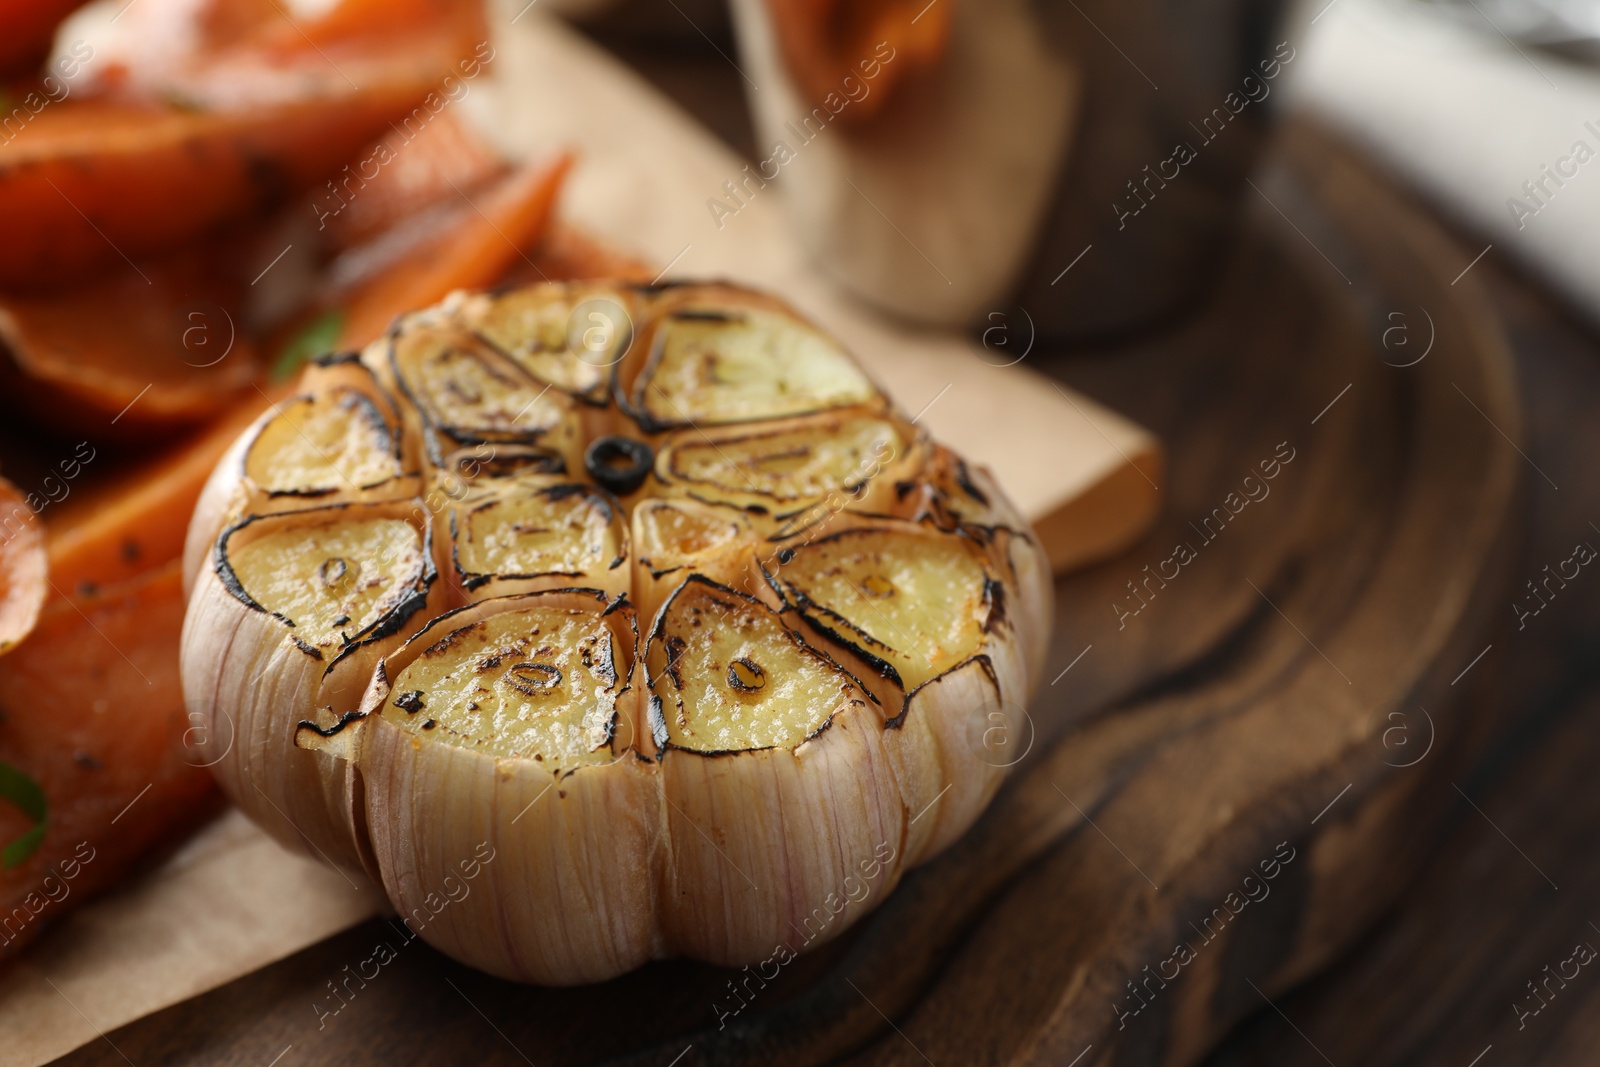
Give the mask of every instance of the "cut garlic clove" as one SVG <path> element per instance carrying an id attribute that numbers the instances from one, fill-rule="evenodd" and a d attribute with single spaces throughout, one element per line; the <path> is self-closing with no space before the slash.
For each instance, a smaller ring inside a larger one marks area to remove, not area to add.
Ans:
<path id="1" fill-rule="evenodd" d="M 398 435 L 371 397 L 353 388 L 338 386 L 312 394 L 299 395 L 279 404 L 277 414 L 265 423 L 244 456 L 244 477 L 269 496 L 319 497 L 342 492 L 361 493 L 382 487 L 403 474 Z"/>
<path id="2" fill-rule="evenodd" d="M 470 600 L 512 593 L 571 587 L 599 589 L 614 594 L 627 593 L 630 583 L 628 530 L 622 509 L 612 496 L 591 486 L 542 478 L 512 480 L 449 512 L 453 564 L 458 582 Z"/>
<path id="3" fill-rule="evenodd" d="M 986 548 L 992 570 L 1005 578 L 1005 587 L 1014 593 L 1015 628 L 1029 672 L 1029 692 L 1038 682 L 1048 650 L 1048 638 L 1053 609 L 1053 590 L 1048 560 L 1025 520 L 1010 503 L 985 467 L 969 464 L 946 448 L 935 445 L 920 481 L 906 484 L 891 513 L 904 519 L 962 535 Z"/>
<path id="4" fill-rule="evenodd" d="M 204 571 L 187 614 L 180 661 L 185 691 L 211 720 L 213 735 L 240 739 L 214 768 L 229 797 L 282 842 L 307 844 L 340 865 L 360 868 L 359 847 L 353 834 L 346 769 L 321 754 L 295 748 L 296 725 L 305 720 L 328 730 L 355 709 L 380 652 L 395 645 L 441 607 L 428 526 L 417 519 L 415 501 L 391 504 L 341 505 L 253 517 L 231 527 L 216 540 L 213 566 Z"/>
<path id="5" fill-rule="evenodd" d="M 758 540 L 746 516 L 732 508 L 708 505 L 689 499 L 651 499 L 636 504 L 632 516 L 633 566 L 632 595 L 643 618 L 653 619 L 664 601 L 691 572 L 754 594 L 760 576 L 754 565 Z"/>
<path id="6" fill-rule="evenodd" d="M 418 323 L 389 339 L 389 362 L 393 375 L 422 418 L 427 459 L 435 465 L 442 465 L 444 456 L 462 445 L 489 442 L 536 444 L 562 455 L 569 469 L 576 469 L 581 462 L 582 419 L 569 395 L 533 378 L 504 355 L 497 352 L 471 334 L 457 328 Z"/>
<path id="7" fill-rule="evenodd" d="M 888 754 L 882 712 L 871 696 L 840 666 L 802 641 L 766 604 L 695 575 L 687 580 L 660 611 L 648 642 L 652 734 L 660 753 L 663 812 L 669 842 L 660 920 L 666 943 L 674 950 L 723 964 L 762 958 L 778 943 L 811 936 L 832 937 L 849 923 L 833 921 L 832 905 L 864 863 L 878 863 L 877 887 L 891 888 L 901 874 L 906 813 Z"/>
<path id="8" fill-rule="evenodd" d="M 531 286 L 502 294 L 477 294 L 464 300 L 459 311 L 462 323 L 533 376 L 592 403 L 603 403 L 609 391 L 613 367 L 625 356 L 633 340 L 632 298 L 621 290 L 604 287 L 551 283 Z"/>
<path id="9" fill-rule="evenodd" d="M 650 861 L 658 831 L 656 768 L 633 749 L 641 697 L 632 682 L 636 630 L 632 610 L 595 592 L 564 591 L 498 598 L 444 615 L 388 659 L 363 705 L 369 717 L 359 756 L 377 864 L 390 899 L 409 926 L 436 947 L 501 976 L 555 984 L 596 980 L 639 966 L 657 950 Z M 582 922 L 559 901 L 582 901 Z"/>
<path id="10" fill-rule="evenodd" d="M 864 664 L 869 671 L 907 693 L 983 649 L 988 632 L 1004 618 L 1003 587 L 988 575 L 981 549 L 964 538 L 941 535 L 909 525 L 846 529 L 780 552 L 767 568 L 772 587 L 803 616 L 811 628 Z"/>
<path id="11" fill-rule="evenodd" d="M 799 318 L 780 302 L 719 285 L 672 289 L 650 309 L 653 318 L 641 334 L 633 356 L 623 367 L 640 366 L 625 391 L 631 413 L 649 433 L 685 426 L 714 426 L 795 416 L 881 401 L 879 391 L 856 363 L 833 339 Z"/>
<path id="12" fill-rule="evenodd" d="M 857 414 L 824 417 L 762 430 L 757 433 L 721 431 L 713 436 L 693 429 L 672 435 L 663 442 L 656 459 L 656 475 L 669 493 L 766 514 L 776 521 L 767 525 L 786 536 L 846 507 L 873 511 L 888 503 L 897 474 L 915 468 L 916 433 L 876 415 Z"/>

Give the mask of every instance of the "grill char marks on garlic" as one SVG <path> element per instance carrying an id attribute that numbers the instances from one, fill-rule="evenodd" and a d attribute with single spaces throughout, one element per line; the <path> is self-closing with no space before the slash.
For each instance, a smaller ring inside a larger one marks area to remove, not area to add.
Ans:
<path id="1" fill-rule="evenodd" d="M 718 283 L 634 288 L 590 281 L 453 297 L 405 317 L 366 351 L 325 358 L 306 368 L 299 389 L 244 434 L 214 471 L 194 516 L 185 563 L 192 591 L 181 656 L 186 697 L 236 740 L 215 771 L 230 797 L 279 840 L 369 877 L 438 949 L 497 975 L 554 985 L 603 980 L 655 958 L 683 955 L 726 965 L 752 963 L 820 920 L 832 937 L 861 917 L 867 902 L 836 912 L 844 882 L 864 862 L 880 863 L 884 888 L 960 836 L 988 803 L 1013 755 L 983 749 L 991 713 L 1025 704 L 1042 668 L 1051 608 L 1048 569 L 1035 538 L 987 475 L 932 442 L 894 408 L 840 345 L 773 297 Z M 469 859 L 483 863 L 474 893 L 439 911 L 452 871 Z"/>

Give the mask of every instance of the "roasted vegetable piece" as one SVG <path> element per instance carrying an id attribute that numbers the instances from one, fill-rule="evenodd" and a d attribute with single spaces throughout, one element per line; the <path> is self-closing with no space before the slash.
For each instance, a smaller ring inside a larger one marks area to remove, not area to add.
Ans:
<path id="1" fill-rule="evenodd" d="M 214 784 L 202 765 L 228 744 L 228 737 L 204 734 L 200 721 L 188 719 L 179 684 L 176 648 L 185 609 L 177 562 L 91 596 L 51 601 L 22 650 L 0 660 L 0 772 L 32 782 L 43 796 L 42 818 L 0 799 L 0 847 L 34 835 L 0 864 L 0 957 L 12 953 L 84 899 L 117 882 L 143 854 L 213 811 Z"/>
<path id="2" fill-rule="evenodd" d="M 185 688 L 216 721 L 238 724 L 242 744 L 215 768 L 229 795 L 280 840 L 366 874 L 444 952 L 500 975 L 551 984 L 600 980 L 664 955 L 748 964 L 795 935 L 814 944 L 848 927 L 902 875 L 949 844 L 977 818 L 1006 771 L 984 744 L 993 715 L 1027 700 L 1041 664 L 1052 595 L 1042 550 L 989 479 L 954 462 L 900 415 L 838 343 L 774 298 L 729 286 L 581 282 L 464 295 L 404 317 L 358 355 L 319 360 L 306 370 L 296 397 L 242 436 L 209 482 L 191 528 L 188 561 L 197 576 L 182 648 Z M 478 888 L 440 913 L 430 907 L 469 866 Z"/>
<path id="3" fill-rule="evenodd" d="M 476 197 L 484 186 L 505 175 L 511 169 L 497 153 L 450 110 L 443 110 L 423 125 L 413 123 L 389 131 L 375 147 L 365 149 L 311 193 L 309 212 L 333 249 L 340 252 L 359 247 L 381 236 L 393 244 L 397 232 L 426 227 L 432 208 L 463 208 L 463 196 Z"/>
<path id="4" fill-rule="evenodd" d="M 34 420 L 61 429 L 92 433 L 97 438 L 138 439 L 171 432 L 210 419 L 228 407 L 262 372 L 240 311 L 242 282 L 230 276 L 236 262 L 223 248 L 204 248 L 117 270 L 86 284 L 42 294 L 0 294 L 0 381 L 4 381 L 8 404 Z"/>
<path id="5" fill-rule="evenodd" d="M 288 18 L 278 6 L 261 33 L 244 32 L 232 47 L 186 55 L 158 49 L 146 67 L 106 53 L 95 70 L 116 70 L 96 99 L 79 92 L 35 114 L 18 134 L 0 145 L 0 286 L 39 286 L 125 265 L 122 260 L 173 248 L 229 221 L 263 214 L 335 172 L 355 151 L 419 108 L 430 118 L 429 93 L 437 100 L 445 78 L 476 77 L 492 54 L 475 5 L 425 6 L 417 18 L 388 19 L 364 2 L 366 14 L 318 46 L 295 30 L 270 28 Z M 152 4 L 151 19 L 165 13 Z"/>

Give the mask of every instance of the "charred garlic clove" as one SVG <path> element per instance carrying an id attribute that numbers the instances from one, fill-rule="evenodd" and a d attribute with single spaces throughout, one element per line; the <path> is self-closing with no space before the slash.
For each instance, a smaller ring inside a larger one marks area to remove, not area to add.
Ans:
<path id="1" fill-rule="evenodd" d="M 618 656 L 610 630 L 595 613 L 555 607 L 530 606 L 458 627 L 425 648 L 394 680 L 394 695 L 384 706 L 382 715 L 405 730 L 420 734 L 434 732 L 430 739 L 507 757 L 535 760 L 554 773 L 611 761 L 617 720 Z"/>
<path id="2" fill-rule="evenodd" d="M 368 714 L 358 755 L 375 866 L 387 894 L 402 918 L 430 943 L 485 970 L 516 980 L 563 984 L 597 980 L 637 967 L 659 951 L 652 858 L 659 839 L 661 795 L 656 766 L 633 751 L 640 696 L 633 677 L 637 632 L 632 609 L 597 594 L 564 591 L 497 598 L 444 615 L 386 660 L 362 706 Z"/>
<path id="3" fill-rule="evenodd" d="M 784 429 L 742 434 L 723 432 L 714 437 L 692 430 L 675 434 L 663 445 L 657 459 L 657 477 L 674 491 L 699 499 L 767 513 L 779 520 L 801 516 L 810 510 L 826 511 L 861 505 L 874 482 L 893 480 L 884 475 L 902 462 L 911 445 L 897 425 L 885 418 L 861 416 L 810 421 Z"/>
<path id="4" fill-rule="evenodd" d="M 400 476 L 402 471 L 397 438 L 375 401 L 357 390 L 341 387 L 310 395 L 296 397 L 280 406 L 277 415 L 265 424 L 245 457 L 245 476 L 270 495 L 320 496 L 345 490 L 356 492 L 372 489 Z"/>
<path id="5" fill-rule="evenodd" d="M 786 601 L 794 605 L 814 629 L 832 639 L 909 692 L 979 651 L 995 615 L 1002 610 L 1000 586 L 989 578 L 980 552 L 962 538 L 918 532 L 912 527 L 849 529 L 779 553 L 772 581 Z"/>
<path id="6" fill-rule="evenodd" d="M 621 360 L 632 343 L 633 331 L 628 299 L 618 291 L 602 287 L 588 288 L 544 283 L 503 294 L 483 294 L 468 299 L 460 309 L 463 323 L 537 379 L 596 404 L 604 401 L 610 382 L 611 368 Z"/>
<path id="7" fill-rule="evenodd" d="M 683 584 L 662 609 L 651 635 L 649 650 L 652 727 L 658 744 L 707 753 L 796 747 L 826 727 L 836 713 L 867 706 L 864 693 L 839 666 L 803 642 L 768 605 L 696 575 Z"/>
<path id="8" fill-rule="evenodd" d="M 759 573 L 755 567 L 758 540 L 746 516 L 736 509 L 706 504 L 690 499 L 654 499 L 636 503 L 631 517 L 634 560 L 631 595 L 645 618 L 654 618 L 663 602 L 693 573 L 720 583 L 750 592 L 759 586 Z"/>
<path id="9" fill-rule="evenodd" d="M 574 483 L 543 484 L 518 479 L 491 492 L 486 498 L 451 511 L 454 562 L 459 581 L 474 598 L 547 588 L 584 587 L 623 593 L 628 588 L 628 534 L 622 509 L 612 496 L 593 487 Z"/>
<path id="10" fill-rule="evenodd" d="M 225 533 L 217 547 L 219 571 L 230 593 L 255 610 L 267 612 L 293 630 L 292 641 L 309 654 L 330 654 L 392 619 L 419 606 L 432 579 L 433 566 L 426 534 L 385 506 L 375 515 L 366 509 L 338 507 L 326 513 L 290 513 L 245 523 Z"/>
<path id="11" fill-rule="evenodd" d="M 726 300 L 695 300 L 692 293 L 681 303 L 664 312 L 651 334 L 648 360 L 633 386 L 630 403 L 650 430 L 690 425 L 709 426 L 795 416 L 874 402 L 878 391 L 852 358 L 834 340 L 780 308 Z"/>
<path id="12" fill-rule="evenodd" d="M 427 524 L 417 518 L 417 501 L 388 504 L 339 505 L 253 517 L 232 526 L 217 539 L 213 566 L 204 572 L 191 597 L 179 661 L 184 687 L 211 731 L 239 739 L 214 769 L 230 798 L 283 843 L 308 846 L 347 868 L 362 869 L 366 829 L 353 809 L 354 781 L 349 765 L 295 745 L 299 723 L 330 732 L 354 716 L 378 658 L 442 608 Z"/>
<path id="13" fill-rule="evenodd" d="M 581 421 L 570 396 L 532 377 L 505 356 L 489 347 L 472 334 L 451 327 L 419 323 L 409 330 L 402 329 L 391 341 L 390 364 L 404 394 L 416 405 L 428 432 L 429 459 L 442 465 L 443 454 L 452 451 L 439 438 L 457 443 L 501 442 L 545 445 L 567 458 L 577 454 Z"/>

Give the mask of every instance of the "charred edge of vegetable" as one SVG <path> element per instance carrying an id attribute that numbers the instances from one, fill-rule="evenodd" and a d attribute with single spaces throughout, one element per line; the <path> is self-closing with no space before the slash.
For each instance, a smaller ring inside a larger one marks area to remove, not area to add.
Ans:
<path id="1" fill-rule="evenodd" d="M 406 625 L 415 614 L 426 607 L 430 589 L 439 576 L 433 556 L 431 523 L 424 526 L 422 552 L 423 570 L 418 580 L 419 584 L 407 597 L 373 622 L 366 631 L 359 632 L 353 637 L 346 637 L 341 633 L 343 644 L 324 671 L 324 677 L 329 676 L 345 659 L 371 643 L 390 637 Z"/>
<path id="2" fill-rule="evenodd" d="M 604 619 L 620 611 L 626 620 L 629 647 L 638 650 L 638 618 L 624 593 L 609 598 L 604 591 L 586 588 L 567 588 L 499 597 L 496 602 L 535 601 L 557 595 L 589 596 L 606 606 L 598 617 Z M 483 612 L 484 602 L 452 608 L 429 621 L 428 629 L 449 618 L 467 612 L 476 612 L 480 617 L 436 639 L 418 652 L 417 656 L 446 652 L 476 626 L 492 617 Z M 638 656 L 630 658 L 626 677 L 616 670 L 616 635 L 608 630 L 608 639 L 604 660 L 612 686 L 617 686 L 616 697 L 619 708 L 626 694 L 632 691 L 634 675 L 638 667 Z M 636 742 L 632 741 L 620 752 L 616 751 L 617 729 L 621 719 L 621 710 L 614 709 L 606 724 L 606 744 L 613 756 L 619 759 L 632 752 L 649 762 L 638 750 Z M 379 665 L 384 684 L 388 685 L 386 658 Z M 447 734 L 476 740 L 446 726 L 440 726 Z M 578 767 L 564 771 L 558 777 L 563 779 L 585 768 Z M 392 696 L 385 699 L 398 703 Z M 399 705 L 410 714 L 411 709 Z M 532 757 L 518 756 L 522 760 Z"/>
<path id="3" fill-rule="evenodd" d="M 422 423 L 425 453 L 435 469 L 444 468 L 445 451 L 439 447 L 437 437 L 441 435 L 447 437 L 458 445 L 485 444 L 524 444 L 535 447 L 539 438 L 549 431 L 476 433 L 438 422 L 434 418 L 427 405 L 420 401 L 399 366 L 396 348 L 401 332 L 401 321 L 406 315 L 398 316 L 386 337 L 386 354 L 391 375 L 397 384 L 400 391 Z M 542 381 L 529 374 L 513 361 L 509 360 L 513 371 L 532 381 Z M 501 358 L 505 358 L 500 349 L 491 346 L 492 351 Z"/>
<path id="4" fill-rule="evenodd" d="M 810 612 L 815 611 L 834 619 L 866 642 L 888 650 L 892 647 L 868 635 L 845 617 L 813 601 L 803 590 L 784 580 L 762 562 L 760 566 L 763 577 L 776 595 L 787 605 L 792 606 L 805 621 L 820 633 L 856 655 L 883 678 L 892 682 L 904 692 L 905 687 L 902 677 L 893 665 L 824 623 Z M 839 532 L 809 543 L 806 547 L 827 542 L 848 534 L 862 533 L 864 529 L 853 529 Z M 789 563 L 794 557 L 796 549 L 786 548 L 778 552 L 779 565 Z M 863 528 L 868 532 L 873 532 L 875 528 Z"/>
<path id="5" fill-rule="evenodd" d="M 724 311 L 712 308 L 678 308 L 654 318 L 651 324 L 650 350 L 633 383 L 632 396 L 625 396 L 621 389 L 616 390 L 620 405 L 646 434 L 655 434 L 679 427 L 691 425 L 693 421 L 686 416 L 673 420 L 663 421 L 651 414 L 646 404 L 646 396 L 663 355 L 666 341 L 663 324 L 669 320 L 731 323 L 743 317 L 738 311 Z"/>
<path id="6" fill-rule="evenodd" d="M 762 564 L 762 573 L 775 593 L 787 603 L 792 603 L 800 615 L 814 628 L 859 656 L 882 677 L 893 682 L 904 691 L 904 681 L 894 666 L 824 623 L 810 612 L 814 611 L 833 619 L 868 643 L 887 650 L 893 647 L 871 636 L 846 617 L 814 601 L 802 590 L 771 572 Z M 984 565 L 983 605 L 987 609 L 979 631 L 989 636 L 1008 621 L 1004 584 L 992 576 Z M 881 532 L 883 527 L 859 527 L 838 532 L 808 543 L 807 547 L 862 534 Z M 788 550 L 790 558 L 784 559 L 779 553 L 780 563 L 786 563 L 793 558 L 794 550 Z"/>
<path id="7" fill-rule="evenodd" d="M 656 678 L 651 675 L 648 660 L 649 646 L 659 640 L 666 649 L 665 621 L 672 602 L 693 584 L 699 584 L 718 592 L 725 593 L 778 616 L 782 614 L 760 600 L 699 573 L 693 573 L 678 586 L 660 608 L 646 643 L 644 656 L 647 686 L 649 690 L 648 713 L 650 730 L 657 749 L 656 762 L 663 761 L 669 749 L 705 757 L 727 757 L 767 751 L 792 751 L 822 735 L 833 723 L 836 717 L 852 707 L 880 703 L 851 671 L 826 652 L 811 645 L 791 627 L 780 625 L 786 637 L 803 652 L 817 657 L 843 674 L 864 699 L 850 701 L 830 712 L 827 718 L 796 745 L 786 747 L 774 745 L 749 748 L 705 751 L 678 745 L 670 741 L 664 715 L 663 703 L 654 690 Z M 663 673 L 673 673 L 675 666 L 675 656 L 663 668 Z"/>
<path id="8" fill-rule="evenodd" d="M 709 506 L 731 508 L 748 513 L 768 516 L 783 525 L 767 537 L 768 541 L 788 540 L 824 522 L 839 512 L 827 507 L 826 500 L 836 492 L 854 502 L 863 497 L 874 478 L 867 477 L 821 492 L 817 498 L 800 503 L 791 510 L 782 510 L 782 504 L 771 507 L 761 503 L 731 504 L 726 499 L 711 499 L 700 494 L 704 491 L 692 487 L 717 485 L 705 479 L 686 476 L 670 465 L 677 453 L 675 449 L 669 455 L 668 473 L 674 481 L 690 487 L 686 491 L 687 497 Z M 733 489 L 737 493 L 762 497 L 776 501 L 776 497 L 757 489 Z M 715 445 L 771 435 L 758 433 L 740 437 L 731 437 L 722 442 L 711 442 Z M 813 418 L 824 413 L 825 408 L 795 416 L 799 418 Z M 848 509 L 848 503 L 838 510 Z M 813 519 L 811 514 L 820 511 Z"/>
<path id="9" fill-rule="evenodd" d="M 637 293 L 648 296 L 681 288 L 688 288 L 706 286 L 730 286 L 734 283 L 718 279 L 707 280 L 685 279 L 671 279 L 669 280 L 623 286 Z"/>
<path id="10" fill-rule="evenodd" d="M 522 474 L 563 475 L 568 473 L 565 458 L 555 451 L 539 446 L 511 443 L 504 451 L 493 449 L 488 457 L 468 456 L 463 449 L 451 455 L 455 472 L 462 477 L 472 479 L 483 477 L 490 479 L 511 478 Z M 467 462 L 478 463 L 478 471 L 469 477 L 460 468 Z M 450 469 L 450 464 L 438 464 L 443 469 Z"/>
<path id="11" fill-rule="evenodd" d="M 248 608 L 277 619 L 292 628 L 296 624 L 278 612 L 270 611 L 248 594 L 232 567 L 227 555 L 227 543 L 235 533 L 266 517 L 259 514 L 251 514 L 226 527 L 218 536 L 213 545 L 212 556 L 213 570 L 224 589 Z M 336 507 L 347 507 L 350 505 L 336 505 Z"/>
<path id="12" fill-rule="evenodd" d="M 353 722 L 358 721 L 366 717 L 361 711 L 351 711 L 345 713 L 330 727 L 324 728 L 312 720 L 300 720 L 297 724 L 297 729 L 307 729 L 324 738 L 330 738 L 339 733 Z"/>
<path id="13" fill-rule="evenodd" d="M 336 386 L 331 391 L 340 393 L 339 404 L 345 411 L 354 411 L 375 431 L 379 441 L 379 450 L 393 456 L 398 467 L 402 461 L 400 436 L 374 401 L 362 391 L 348 386 Z M 284 497 L 313 498 L 332 494 L 341 491 L 339 486 L 305 489 L 298 488 L 268 491 L 268 497 L 274 499 Z M 302 403 L 315 403 L 313 394 L 300 394 L 280 404 L 276 418 L 285 416 L 291 405 Z M 383 485 L 402 475 L 398 474 L 353 487 L 358 491 L 367 491 Z M 259 440 L 259 433 L 256 442 L 252 442 L 251 452 Z M 263 423 L 263 431 L 268 423 Z"/>
<path id="14" fill-rule="evenodd" d="M 988 653 L 976 653 L 920 684 L 908 693 L 899 713 L 893 717 L 885 720 L 885 728 L 900 729 L 904 726 L 914 698 L 929 686 L 938 683 L 971 665 L 977 663 L 988 677 L 997 697 L 1003 697 L 998 674 Z"/>
<path id="15" fill-rule="evenodd" d="M 845 617 L 812 601 L 802 592 L 785 583 L 800 615 L 812 628 L 853 653 L 882 677 L 903 691 L 906 685 L 895 666 L 821 620 L 815 612 L 832 620 L 859 637 L 860 641 L 885 649 L 892 647 L 872 637 Z"/>
<path id="16" fill-rule="evenodd" d="M 417 612 L 426 606 L 427 596 L 438 576 L 433 553 L 433 536 L 431 523 L 425 523 L 422 529 L 422 542 L 421 551 L 423 567 L 418 583 L 406 597 L 373 623 L 364 634 L 358 632 L 357 639 L 376 640 L 393 635 Z M 352 647 L 358 642 L 353 639 L 347 642 L 347 647 Z"/>
<path id="17" fill-rule="evenodd" d="M 1019 531 L 1004 525 L 982 528 L 987 538 L 981 542 L 987 546 L 1001 546 L 1002 550 L 1001 554 L 1006 567 L 1013 579 L 1020 581 L 1020 575 L 1013 552 L 1017 544 L 1031 545 L 1038 551 L 1043 552 L 1036 539 L 1029 531 Z"/>
<path id="18" fill-rule="evenodd" d="M 425 605 L 429 590 L 437 577 L 437 569 L 433 563 L 431 525 L 422 529 L 422 571 L 418 579 L 418 587 L 352 638 L 341 635 L 344 645 L 329 664 L 328 671 L 341 661 L 350 650 L 368 641 L 389 636 Z M 257 602 L 244 588 L 228 560 L 227 545 L 233 534 L 259 521 L 350 510 L 360 506 L 353 502 L 344 502 L 311 509 L 249 515 L 224 529 L 213 544 L 212 556 L 213 570 L 224 589 L 247 607 L 276 619 L 293 629 L 295 622 Z M 297 638 L 295 643 L 304 649 L 306 645 Z"/>
<path id="19" fill-rule="evenodd" d="M 972 481 L 966 461 L 962 458 L 956 457 L 955 461 L 956 473 L 956 482 L 966 493 L 984 507 L 991 507 L 990 498 Z"/>
<path id="20" fill-rule="evenodd" d="M 989 575 L 986 569 L 983 592 L 983 602 L 987 609 L 986 617 L 982 625 L 981 632 L 992 635 L 1009 623 L 1008 609 L 1005 586 L 1002 582 Z"/>
<path id="21" fill-rule="evenodd" d="M 360 372 L 371 394 L 375 394 L 380 401 L 384 410 L 379 413 L 382 418 L 398 427 L 403 419 L 403 412 L 394 393 L 382 382 L 373 367 L 363 360 L 359 351 L 348 350 L 342 352 L 322 354 L 307 361 L 323 369 L 351 364 Z M 352 386 L 342 386 L 353 389 L 371 399 L 367 388 L 357 389 Z M 394 455 L 400 457 L 400 442 L 396 439 Z"/>
<path id="22" fill-rule="evenodd" d="M 836 511 L 829 509 L 826 515 L 796 527 L 780 526 L 764 538 L 767 543 L 774 544 L 793 540 L 811 531 L 824 526 L 831 520 L 843 515 L 853 519 L 897 523 L 926 524 L 941 533 L 953 532 L 937 523 L 920 518 L 908 520 L 901 516 L 881 512 L 858 510 L 845 506 Z M 848 533 L 864 527 L 852 527 L 835 533 Z M 814 540 L 807 540 L 800 547 L 818 542 Z M 795 551 L 792 547 L 780 551 Z"/>
<path id="23" fill-rule="evenodd" d="M 324 368 L 328 368 L 353 363 L 357 364 L 361 362 L 359 352 L 351 350 L 323 353 L 310 357 L 307 361 L 308 365 Z"/>
<path id="24" fill-rule="evenodd" d="M 590 388 L 574 390 L 546 380 L 539 375 L 525 368 L 521 368 L 530 377 L 542 384 L 566 394 L 589 406 L 603 408 L 609 404 L 616 363 L 620 363 L 632 346 L 634 335 L 631 317 L 626 327 L 626 339 L 619 344 L 622 354 L 611 367 L 595 368 L 604 372 L 600 381 Z M 517 355 L 494 341 L 478 329 L 467 330 L 478 341 L 515 363 Z M 506 295 L 517 290 L 519 286 L 510 288 Z M 565 350 L 568 355 L 572 355 L 570 347 Z"/>
<path id="25" fill-rule="evenodd" d="M 487 574 L 465 570 L 459 560 L 459 534 L 456 509 L 452 508 L 449 514 L 449 523 L 451 538 L 451 562 L 464 590 L 474 591 L 495 580 L 530 580 L 547 577 L 582 578 L 586 572 L 568 571 L 552 571 L 533 573 Z M 546 487 L 532 492 L 533 496 L 547 496 L 556 501 L 575 495 L 587 495 L 598 502 L 604 510 L 607 524 L 616 524 L 621 508 L 603 489 L 578 483 L 572 483 Z M 628 561 L 627 543 L 619 540 L 619 545 L 623 550 L 606 566 L 605 570 L 614 570 Z M 490 500 L 474 505 L 468 514 L 474 514 L 504 501 Z"/>
<path id="26" fill-rule="evenodd" d="M 705 505 L 712 506 L 729 507 L 741 512 L 754 515 L 770 515 L 768 509 L 760 504 L 747 504 L 739 505 L 731 504 L 724 500 L 719 500 L 701 495 L 693 490 L 689 490 L 686 494 L 688 498 Z"/>

